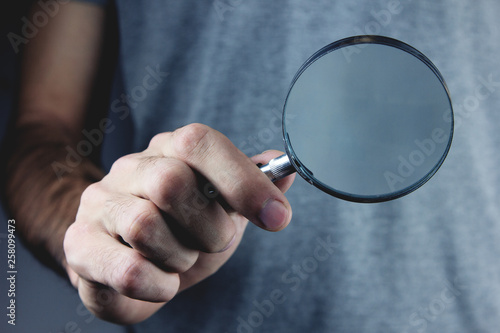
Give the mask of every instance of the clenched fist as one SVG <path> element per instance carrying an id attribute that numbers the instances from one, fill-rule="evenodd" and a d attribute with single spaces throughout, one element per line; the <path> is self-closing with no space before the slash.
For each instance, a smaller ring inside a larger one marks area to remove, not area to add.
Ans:
<path id="1" fill-rule="evenodd" d="M 261 228 L 271 231 L 282 230 L 291 220 L 291 208 L 283 193 L 291 186 L 293 175 L 274 184 L 256 167 L 256 163 L 265 163 L 282 153 L 270 151 L 250 159 L 241 152 L 222 134 L 204 125 L 192 124 L 170 133 L 163 133 L 154 137 L 145 151 L 120 158 L 113 165 L 109 174 L 100 181 L 89 186 L 83 193 L 76 219 L 66 233 L 64 244 L 68 273 L 85 305 L 94 313 L 100 317 L 123 324 L 138 322 L 147 318 L 182 290 L 199 282 L 219 269 L 235 250 L 241 239 L 248 220 Z"/>

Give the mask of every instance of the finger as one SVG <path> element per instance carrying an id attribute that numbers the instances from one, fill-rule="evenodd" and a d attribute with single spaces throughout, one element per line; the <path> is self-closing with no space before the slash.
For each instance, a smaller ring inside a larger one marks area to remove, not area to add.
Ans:
<path id="1" fill-rule="evenodd" d="M 132 196 L 118 195 L 111 200 L 108 200 L 105 204 L 105 211 L 103 222 L 106 228 L 115 238 L 119 237 L 137 251 L 160 267 L 171 272 L 181 273 L 186 271 L 192 267 L 198 258 L 199 251 L 185 245 L 187 240 L 183 242 L 176 237 L 165 220 L 163 215 L 154 204 L 150 201 Z"/>
<path id="2" fill-rule="evenodd" d="M 103 284 L 130 298 L 152 302 L 166 302 L 170 300 L 176 295 L 180 283 L 178 274 L 164 272 L 136 251 L 122 244 L 103 231 L 93 230 L 87 225 L 75 222 L 68 230 L 64 242 L 65 253 L 69 265 L 78 275 L 86 280 Z M 81 243 L 86 243 L 85 247 L 77 246 Z"/>
<path id="3" fill-rule="evenodd" d="M 192 124 L 170 133 L 165 133 L 155 136 L 148 147 L 148 151 L 181 160 L 205 177 L 208 181 L 214 185 L 228 204 L 255 224 L 263 228 L 274 231 L 283 229 L 289 222 L 291 217 L 291 211 L 289 203 L 281 191 L 269 181 L 267 177 L 256 167 L 254 162 L 239 150 L 222 134 L 206 126 L 198 124 Z"/>
<path id="4" fill-rule="evenodd" d="M 124 208 L 108 211 L 108 219 L 112 221 L 116 219 L 122 221 L 122 225 L 127 226 L 132 221 L 133 225 L 121 231 L 129 234 L 132 239 L 137 236 L 141 239 L 149 237 L 145 232 L 154 233 L 155 228 L 159 227 L 162 213 L 154 210 L 155 206 L 165 213 L 162 217 L 168 217 L 168 226 L 175 236 L 184 240 L 184 245 L 206 252 L 219 252 L 225 250 L 235 237 L 236 229 L 232 220 L 224 209 L 214 200 L 206 195 L 199 189 L 198 178 L 191 169 L 184 162 L 171 158 L 153 156 L 147 157 L 139 155 L 133 155 L 118 160 L 113 166 L 113 176 L 103 181 L 106 183 L 119 184 L 117 190 L 130 193 L 139 198 L 146 199 Z M 126 176 L 128 182 L 120 182 Z M 140 230 L 146 230 L 143 234 Z"/>
<path id="5" fill-rule="evenodd" d="M 162 302 L 149 302 L 132 299 L 120 294 L 111 288 L 95 282 L 88 281 L 82 278 L 79 278 L 76 285 L 81 299 L 83 303 L 89 311 L 98 317 L 107 321 L 118 323 L 122 325 L 133 324 L 145 320 L 166 303 Z"/>
<path id="6" fill-rule="evenodd" d="M 187 270 L 197 261 L 198 251 L 187 247 L 174 236 L 157 207 L 150 201 L 129 195 L 118 194 L 107 189 L 103 181 L 89 186 L 82 194 L 80 206 L 77 216 L 77 221 L 98 221 L 106 231 L 116 239 L 120 238 L 140 253 L 163 269 L 173 272 L 183 272 Z"/>
<path id="7" fill-rule="evenodd" d="M 232 218 L 234 219 L 237 230 L 235 239 L 232 244 L 227 250 L 220 253 L 200 253 L 197 263 L 189 270 L 181 274 L 181 284 L 179 290 L 179 292 L 199 282 L 203 279 L 215 273 L 233 254 L 236 250 L 239 243 L 240 243 L 247 225 L 248 224 L 248 220 L 239 214 L 235 213 L 231 213 Z"/>

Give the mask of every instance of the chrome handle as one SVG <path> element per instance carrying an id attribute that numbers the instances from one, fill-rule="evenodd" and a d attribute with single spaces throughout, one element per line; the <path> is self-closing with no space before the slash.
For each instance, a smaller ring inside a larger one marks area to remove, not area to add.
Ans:
<path id="1" fill-rule="evenodd" d="M 260 170 L 266 174 L 269 179 L 273 182 L 277 181 L 297 171 L 295 169 L 291 164 L 287 154 L 282 155 L 273 159 L 267 164 L 260 167 Z"/>

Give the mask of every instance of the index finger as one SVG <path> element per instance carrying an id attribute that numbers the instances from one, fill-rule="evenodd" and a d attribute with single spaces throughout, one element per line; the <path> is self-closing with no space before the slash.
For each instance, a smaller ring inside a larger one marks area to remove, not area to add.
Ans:
<path id="1" fill-rule="evenodd" d="M 199 124 L 191 124 L 170 133 L 158 134 L 152 139 L 148 150 L 161 155 L 181 160 L 215 186 L 226 202 L 234 209 L 259 227 L 272 231 L 282 230 L 289 222 L 291 218 L 291 207 L 285 196 L 259 169 L 251 159 L 244 154 L 231 143 L 229 139 L 219 132 L 207 126 Z"/>

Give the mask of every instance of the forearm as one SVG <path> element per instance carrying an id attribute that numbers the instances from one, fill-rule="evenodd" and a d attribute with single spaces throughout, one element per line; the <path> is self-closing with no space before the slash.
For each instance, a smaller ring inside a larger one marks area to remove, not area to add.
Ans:
<path id="1" fill-rule="evenodd" d="M 40 259 L 48 259 L 51 264 L 64 265 L 63 241 L 66 229 L 74 222 L 82 191 L 90 184 L 102 178 L 102 173 L 98 167 L 82 156 L 78 161 L 67 161 L 67 147 L 75 148 L 89 115 L 88 110 L 100 59 L 105 12 L 102 7 L 80 2 L 71 2 L 59 7 L 58 14 L 50 18 L 23 50 L 22 72 L 19 93 L 16 126 L 11 126 L 8 136 L 4 140 L 4 151 L 1 164 L 7 168 L 1 173 L 5 201 L 12 217 L 16 218 L 18 229 L 27 244 Z M 40 12 L 36 3 L 32 13 Z"/>
<path id="2" fill-rule="evenodd" d="M 66 147 L 74 146 L 74 140 L 58 124 L 32 123 L 19 126 L 6 141 L 10 144 L 7 161 L 5 188 L 5 199 L 11 215 L 16 218 L 18 229 L 28 246 L 33 249 L 35 254 L 41 258 L 48 260 L 49 264 L 65 265 L 63 246 L 63 241 L 66 230 L 74 221 L 78 207 L 81 194 L 88 185 L 101 179 L 104 174 L 91 161 L 82 157 L 81 161 L 77 163 L 68 163 L 67 156 L 68 152 Z"/>

